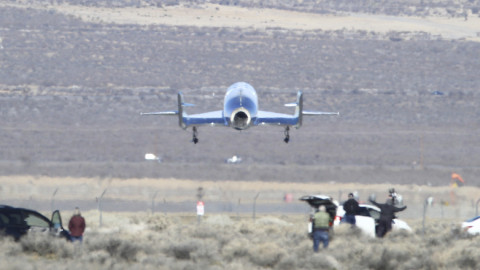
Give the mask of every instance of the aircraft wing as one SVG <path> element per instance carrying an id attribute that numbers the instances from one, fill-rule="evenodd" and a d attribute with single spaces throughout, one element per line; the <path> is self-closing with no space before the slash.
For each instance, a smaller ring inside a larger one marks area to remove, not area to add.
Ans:
<path id="1" fill-rule="evenodd" d="M 139 113 L 142 115 L 178 115 L 178 111 L 165 111 L 161 112 L 157 112 Z"/>
<path id="2" fill-rule="evenodd" d="M 339 112 L 330 112 L 308 111 L 302 111 L 302 114 L 300 115 L 296 113 L 295 115 L 291 115 L 279 113 L 264 111 L 258 111 L 257 115 L 257 119 L 254 125 L 270 125 L 289 126 L 293 126 L 300 127 L 302 120 L 302 115 L 339 115 Z"/>
<path id="3" fill-rule="evenodd" d="M 307 111 L 303 110 L 302 114 L 305 115 L 339 115 L 339 112 L 329 112 L 313 111 Z"/>
<path id="4" fill-rule="evenodd" d="M 189 114 L 183 117 L 183 122 L 184 122 L 186 126 L 195 125 L 195 126 L 204 125 L 227 125 L 227 121 L 226 123 L 224 116 L 223 118 L 223 111 L 219 110 L 220 111 L 215 111 L 197 114 Z"/>
<path id="5" fill-rule="evenodd" d="M 293 126 L 297 125 L 298 121 L 298 116 L 279 113 L 264 111 L 258 111 L 257 114 L 257 118 L 255 122 L 255 125 L 272 125 L 289 126 Z"/>

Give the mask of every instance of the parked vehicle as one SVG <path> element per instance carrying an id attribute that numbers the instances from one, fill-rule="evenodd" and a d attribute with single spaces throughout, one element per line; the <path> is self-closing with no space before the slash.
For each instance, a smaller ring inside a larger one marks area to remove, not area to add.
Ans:
<path id="1" fill-rule="evenodd" d="M 300 200 L 308 203 L 313 209 L 317 209 L 321 205 L 325 205 L 329 214 L 332 218 L 333 222 L 330 226 L 339 226 L 345 213 L 342 205 L 339 205 L 337 201 L 326 195 L 307 195 L 301 197 Z M 356 216 L 356 226 L 362 230 L 366 234 L 372 237 L 376 237 L 376 232 L 380 215 L 380 209 L 373 205 L 363 204 L 359 204 L 359 211 Z M 405 221 L 398 219 L 393 219 L 392 230 L 402 230 L 413 231 Z M 308 233 L 311 234 L 312 230 L 312 218 L 313 214 L 312 212 L 308 225 Z"/>
<path id="2" fill-rule="evenodd" d="M 480 234 L 480 216 L 479 216 L 472 218 L 462 223 L 462 229 L 469 234 L 474 235 Z"/>
<path id="3" fill-rule="evenodd" d="M 355 215 L 356 221 L 356 226 L 362 230 L 366 234 L 372 237 L 375 237 L 381 210 L 377 207 L 373 205 L 363 204 L 359 204 L 359 207 L 357 215 Z M 392 230 L 406 230 L 410 232 L 413 231 L 408 224 L 404 221 L 397 218 L 393 219 Z M 343 206 L 338 206 L 337 212 L 334 223 L 336 227 L 341 224 L 341 221 L 345 213 Z"/>
<path id="4" fill-rule="evenodd" d="M 332 221 L 330 225 L 331 229 L 333 225 L 333 220 L 335 219 L 337 211 L 338 203 L 329 196 L 323 195 L 305 195 L 307 196 L 302 196 L 299 200 L 307 202 L 313 209 L 318 209 L 319 206 L 324 205 L 326 208 L 327 213 L 331 216 Z M 310 215 L 308 226 L 308 232 L 311 237 L 312 231 L 312 227 L 313 223 L 312 222 L 312 218 L 314 213 L 312 212 Z"/>
<path id="5" fill-rule="evenodd" d="M 13 237 L 15 240 L 19 240 L 24 235 L 32 233 L 45 233 L 53 236 L 65 238 L 66 240 L 70 240 L 69 232 L 63 228 L 60 212 L 57 210 L 52 213 L 52 218 L 49 219 L 38 212 L 30 209 L 18 208 L 6 205 L 0 205 L 0 234 Z"/>

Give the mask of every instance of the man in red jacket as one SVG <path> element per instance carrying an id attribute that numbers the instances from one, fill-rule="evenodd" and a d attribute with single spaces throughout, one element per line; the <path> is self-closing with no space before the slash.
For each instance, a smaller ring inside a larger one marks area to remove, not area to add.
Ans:
<path id="1" fill-rule="evenodd" d="M 68 227 L 70 232 L 72 242 L 77 241 L 82 242 L 83 238 L 83 234 L 86 226 L 85 221 L 85 219 L 81 216 L 80 211 L 78 207 L 77 208 L 76 206 L 74 215 L 70 219 Z"/>

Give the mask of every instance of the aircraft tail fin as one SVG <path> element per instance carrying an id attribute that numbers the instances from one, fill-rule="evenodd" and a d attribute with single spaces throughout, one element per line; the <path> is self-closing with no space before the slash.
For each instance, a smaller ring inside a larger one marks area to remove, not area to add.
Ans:
<path id="1" fill-rule="evenodd" d="M 295 114 L 294 114 L 297 119 L 297 123 L 295 126 L 296 128 L 300 128 L 302 124 L 303 112 L 303 94 L 300 90 L 297 94 L 297 98 L 296 105 Z"/>
<path id="2" fill-rule="evenodd" d="M 139 114 L 143 115 L 178 115 L 179 119 L 179 125 L 184 129 L 186 129 L 188 125 L 187 123 L 189 119 L 189 118 L 188 114 L 184 111 L 184 107 L 190 106 L 194 106 L 194 104 L 186 103 L 184 102 L 183 93 L 179 92 L 178 95 L 178 110 L 176 111 L 166 111 L 141 113 Z"/>
<path id="3" fill-rule="evenodd" d="M 183 94 L 184 93 L 180 92 L 178 94 L 178 107 L 179 125 L 184 129 L 188 128 L 187 127 L 188 115 L 184 110 L 184 107 L 193 106 L 194 106 L 194 104 L 186 103 L 185 104 Z"/>
<path id="4" fill-rule="evenodd" d="M 285 104 L 285 106 L 291 107 L 295 106 L 296 108 L 294 115 L 294 119 L 295 117 L 297 120 L 297 124 L 293 127 L 299 128 L 301 127 L 304 114 L 305 115 L 339 115 L 339 112 L 331 112 L 313 111 L 303 110 L 303 94 L 300 90 L 297 94 L 297 99 L 295 103 L 293 103 Z"/>
<path id="5" fill-rule="evenodd" d="M 303 108 L 303 94 L 300 90 L 297 94 L 297 99 L 295 103 L 291 103 L 285 104 L 285 106 L 290 107 L 296 107 L 294 115 L 294 118 L 297 120 L 295 125 L 293 125 L 297 128 L 300 128 L 302 124 Z"/>

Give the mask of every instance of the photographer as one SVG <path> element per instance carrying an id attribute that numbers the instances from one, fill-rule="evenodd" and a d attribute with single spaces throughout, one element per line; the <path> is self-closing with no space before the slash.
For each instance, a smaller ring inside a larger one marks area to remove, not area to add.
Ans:
<path id="1" fill-rule="evenodd" d="M 393 219 L 395 218 L 395 213 L 398 212 L 405 210 L 408 207 L 404 206 L 399 208 L 394 206 L 394 202 L 395 198 L 394 199 L 393 195 L 391 199 L 389 194 L 389 200 L 388 198 L 387 203 L 383 204 L 377 203 L 372 197 L 368 199 L 372 204 L 380 208 L 381 211 L 378 226 L 378 228 L 376 232 L 377 236 L 381 238 L 384 237 L 387 232 L 391 231 Z M 391 191 L 393 190 L 393 193 L 395 193 L 393 189 L 392 188 Z M 388 202 L 391 201 L 391 203 Z"/>

